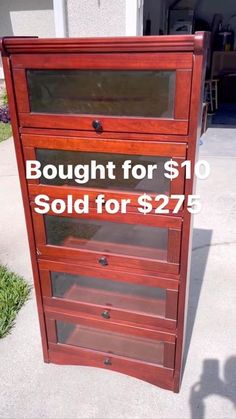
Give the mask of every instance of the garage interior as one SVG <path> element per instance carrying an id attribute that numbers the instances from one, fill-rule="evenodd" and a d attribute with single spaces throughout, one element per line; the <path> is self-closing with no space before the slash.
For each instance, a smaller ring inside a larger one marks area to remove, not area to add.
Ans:
<path id="1" fill-rule="evenodd" d="M 235 42 L 236 24 L 236 0 L 144 0 L 143 19 L 143 36 L 158 35 L 167 35 L 190 34 L 198 31 L 205 30 L 211 32 L 210 47 L 208 58 L 205 85 L 204 101 L 208 117 L 208 125 L 227 127 L 232 127 L 236 126 L 236 48 Z"/>

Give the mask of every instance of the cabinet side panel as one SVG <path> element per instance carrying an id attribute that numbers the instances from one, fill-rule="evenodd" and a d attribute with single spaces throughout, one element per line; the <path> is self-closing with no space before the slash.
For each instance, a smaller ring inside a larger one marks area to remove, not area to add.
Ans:
<path id="1" fill-rule="evenodd" d="M 29 205 L 27 184 L 25 176 L 25 171 L 23 153 L 20 139 L 18 122 L 14 88 L 13 85 L 11 67 L 10 58 L 7 56 L 3 56 L 2 59 L 5 77 L 7 93 L 8 95 L 11 120 L 16 156 L 19 174 L 23 203 L 28 236 L 34 282 L 38 312 L 41 334 L 43 349 L 44 361 L 49 362 L 46 330 L 43 307 L 41 290 L 38 271 L 36 252 L 35 241 L 30 207 Z"/>
<path id="2" fill-rule="evenodd" d="M 181 372 L 184 349 L 185 330 L 188 304 L 188 290 L 191 259 L 192 243 L 192 228 L 193 218 L 187 209 L 185 204 L 182 238 L 180 269 L 180 282 L 178 308 L 178 326 L 176 352 L 175 362 L 174 385 L 174 391 L 178 393 L 181 379 Z M 185 189 L 185 197 L 194 193 L 195 188 L 194 167 L 197 156 L 197 151 L 198 141 L 200 136 L 202 111 L 204 81 L 206 62 L 206 51 L 202 54 L 194 54 L 193 59 L 193 73 L 191 99 L 190 112 L 190 121 L 189 144 L 187 155 L 187 160 L 191 160 L 192 164 L 191 167 L 192 171 L 190 180 L 186 180 Z"/>

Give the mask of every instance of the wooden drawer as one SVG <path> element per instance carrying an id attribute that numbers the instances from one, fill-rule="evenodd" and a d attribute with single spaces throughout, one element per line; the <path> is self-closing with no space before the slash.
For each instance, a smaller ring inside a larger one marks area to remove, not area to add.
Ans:
<path id="1" fill-rule="evenodd" d="M 45 194 L 53 198 L 65 198 L 69 193 L 74 197 L 80 198 L 87 194 L 90 199 L 90 203 L 94 202 L 98 194 L 104 194 L 105 199 L 130 199 L 130 207 L 138 207 L 138 197 L 144 193 L 154 197 L 158 194 L 169 196 L 184 193 L 184 169 L 179 166 L 185 160 L 187 147 L 185 143 L 159 142 L 155 141 L 151 143 L 142 141 L 101 139 L 74 137 L 38 135 L 30 135 L 24 134 L 22 138 L 25 160 L 38 160 L 41 165 L 40 170 L 43 171 L 44 166 L 53 164 L 58 169 L 59 165 L 64 165 L 67 174 L 67 166 L 72 165 L 73 168 L 80 164 L 88 168 L 81 172 L 81 184 L 74 179 L 60 179 L 58 175 L 51 179 L 47 179 L 43 176 L 39 179 L 28 179 L 30 197 L 40 194 Z M 106 167 L 109 162 L 114 162 L 115 166 L 114 173 L 115 179 L 111 179 L 106 168 L 104 172 L 96 171 L 97 179 L 91 179 L 90 164 L 91 160 Z M 164 164 L 172 159 L 178 162 L 179 177 L 171 180 L 164 176 L 165 172 Z M 132 175 L 132 168 L 141 164 L 147 172 L 139 180 Z M 132 167 L 129 171 L 130 177 L 124 180 L 123 162 L 130 160 Z M 176 204 L 176 199 L 169 199 L 166 208 L 173 209 Z M 160 201 L 153 201 L 153 209 L 160 205 Z M 151 172 L 151 166 L 157 165 L 157 169 Z M 85 176 L 82 180 L 82 172 Z"/>
<path id="2" fill-rule="evenodd" d="M 95 130 L 94 121 L 100 121 L 98 132 L 131 132 L 187 135 L 188 131 L 188 126 L 192 72 L 192 53 L 163 53 L 148 52 L 144 54 L 136 53 L 124 53 L 76 54 L 71 55 L 63 54 L 20 54 L 12 57 L 13 76 L 16 90 L 16 97 L 19 116 L 21 126 L 26 127 L 90 130 Z"/>
<path id="3" fill-rule="evenodd" d="M 105 353 L 92 350 L 86 350 L 82 348 L 66 345 L 54 343 L 49 343 L 48 348 L 49 346 L 49 362 L 61 365 L 75 365 L 90 366 L 98 368 L 101 368 L 129 375 L 166 389 L 174 390 L 174 370 L 170 368 L 162 367 L 149 363 L 144 363 L 140 361 L 126 358 L 109 354 L 109 362 L 107 365 L 107 357 Z"/>
<path id="4" fill-rule="evenodd" d="M 65 310 L 91 316 L 99 319 L 104 318 L 108 322 L 119 322 L 125 324 L 136 324 L 155 329 L 160 327 L 173 330 L 176 328 L 178 288 L 178 281 L 175 279 L 148 275 L 133 274 L 129 272 L 113 271 L 86 267 L 82 265 L 74 265 L 66 261 L 62 262 L 54 262 L 40 259 L 39 263 L 41 284 L 45 308 L 58 307 Z"/>
<path id="5" fill-rule="evenodd" d="M 108 324 L 103 321 L 96 321 L 92 319 L 64 313 L 63 311 L 45 310 L 47 331 L 49 346 L 51 349 L 58 348 L 59 350 L 71 352 L 71 354 L 77 355 L 77 363 L 80 364 L 80 355 L 84 353 L 91 356 L 91 363 L 94 354 L 100 355 L 102 362 L 98 367 L 106 367 L 112 369 L 114 360 L 136 362 L 136 366 L 149 365 L 157 368 L 156 371 L 171 370 L 174 368 L 175 358 L 175 347 L 176 339 L 175 335 L 160 331 L 156 331 L 134 327 L 126 326 L 115 323 Z"/>
<path id="6" fill-rule="evenodd" d="M 181 238 L 182 218 L 171 216 L 144 215 L 132 213 L 109 215 L 111 214 L 98 214 L 95 209 L 90 209 L 89 214 L 74 215 L 65 213 L 57 216 L 51 212 L 43 216 L 36 213 L 32 206 L 32 211 L 35 233 L 37 252 L 40 257 L 67 259 L 89 266 L 101 266 L 105 269 L 133 270 L 142 274 L 147 274 L 151 272 L 162 272 L 178 274 L 179 270 L 180 246 Z"/>

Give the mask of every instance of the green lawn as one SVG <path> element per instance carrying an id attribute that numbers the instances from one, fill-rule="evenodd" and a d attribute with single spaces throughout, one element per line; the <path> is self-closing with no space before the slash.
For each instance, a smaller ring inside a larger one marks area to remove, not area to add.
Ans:
<path id="1" fill-rule="evenodd" d="M 10 123 L 6 123 L 0 122 L 0 142 L 1 142 L 9 138 L 12 134 L 11 125 Z"/>
<path id="2" fill-rule="evenodd" d="M 14 273 L 10 271 L 4 266 L 0 265 L 0 339 L 6 336 L 14 325 L 14 322 L 17 314 L 20 309 L 29 297 L 31 287 L 23 278 Z"/>

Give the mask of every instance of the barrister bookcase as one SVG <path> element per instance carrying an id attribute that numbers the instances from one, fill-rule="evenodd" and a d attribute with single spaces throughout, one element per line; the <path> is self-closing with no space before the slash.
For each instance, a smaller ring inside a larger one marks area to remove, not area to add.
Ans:
<path id="1" fill-rule="evenodd" d="M 172 159 L 180 163 L 187 159 L 194 163 L 201 126 L 202 92 L 208 35 L 200 32 L 194 35 L 180 36 L 66 39 L 47 39 L 7 37 L 1 39 L 1 50 L 27 226 L 42 340 L 44 361 L 59 364 L 83 365 L 121 372 L 170 390 L 179 391 L 184 340 L 184 329 L 187 298 L 188 271 L 191 249 L 191 217 L 185 202 L 175 215 L 172 194 L 183 194 L 187 197 L 194 192 L 194 178 L 186 179 L 183 167 L 177 179 L 170 181 L 163 176 L 164 161 Z M 157 164 L 161 171 L 152 179 L 123 179 L 120 172 L 115 179 L 90 179 L 84 184 L 58 178 L 46 179 L 43 175 L 38 179 L 26 179 L 25 165 L 27 160 L 38 160 L 43 168 L 48 164 L 90 164 L 92 159 L 101 164 L 113 161 L 119 169 L 127 158 L 134 164 Z M 35 212 L 35 197 L 45 193 L 51 200 L 89 196 L 89 214 L 79 214 L 67 210 L 59 215 L 51 211 L 44 215 Z M 155 214 L 155 208 L 147 215 L 139 213 L 136 198 L 145 192 L 150 195 L 163 194 L 170 197 L 168 201 L 169 214 Z M 132 198 L 126 213 L 97 213 L 95 204 L 98 194 L 104 194 L 105 200 L 111 199 Z"/>

